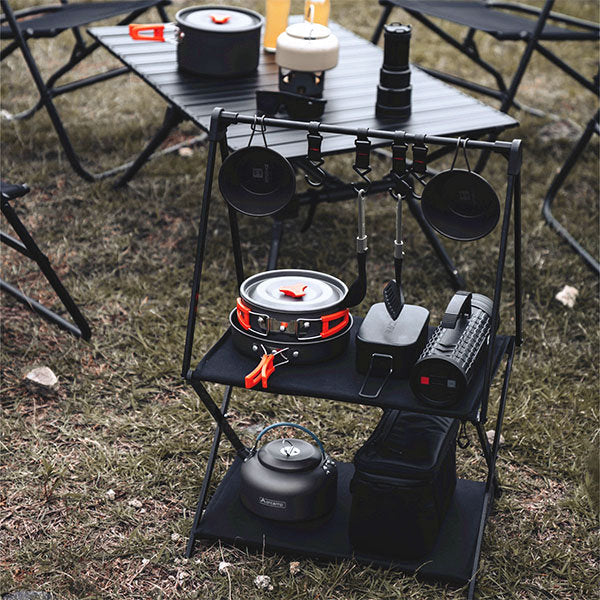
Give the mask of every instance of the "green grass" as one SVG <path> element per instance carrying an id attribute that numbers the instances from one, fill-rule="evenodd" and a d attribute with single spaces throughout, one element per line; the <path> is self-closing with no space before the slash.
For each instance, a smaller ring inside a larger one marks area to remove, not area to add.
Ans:
<path id="1" fill-rule="evenodd" d="M 290 574 L 290 558 L 199 543 L 192 560 L 183 557 L 214 425 L 194 393 L 179 379 L 205 163 L 201 147 L 189 158 L 173 156 L 152 161 L 125 190 L 113 191 L 110 181 L 87 185 L 72 173 L 44 111 L 26 122 L 2 122 L 2 178 L 31 185 L 32 193 L 14 204 L 91 322 L 93 339 L 85 344 L 48 325 L 7 296 L 2 295 L 2 416 L 0 436 L 0 594 L 21 588 L 51 591 L 59 598 L 135 598 L 420 599 L 462 598 L 465 590 L 346 562 L 332 565 L 301 559 L 299 573 Z M 504 426 L 505 442 L 498 465 L 504 492 L 494 509 L 485 533 L 478 585 L 481 599 L 544 598 L 579 600 L 598 597 L 598 280 L 543 222 L 540 212 L 544 191 L 571 148 L 565 140 L 546 141 L 541 132 L 559 118 L 584 126 L 598 102 L 540 57 L 535 57 L 517 97 L 553 116 L 540 118 L 514 111 L 521 126 L 505 133 L 502 139 L 523 138 L 525 145 L 523 180 L 523 254 L 525 342 L 515 359 Z M 138 152 L 161 118 L 165 104 L 135 77 L 125 77 L 56 100 L 77 148 L 96 167 L 109 167 Z M 249 445 L 258 426 L 281 420 L 300 421 L 321 434 L 336 460 L 349 460 L 378 420 L 379 410 L 306 398 L 266 396 L 257 392 L 235 390 L 230 413 L 232 423 Z M 280 266 L 322 269 L 350 282 L 353 278 L 354 207 L 349 204 L 322 206 L 312 230 L 299 234 L 303 214 L 289 224 L 281 254 Z M 215 193 L 194 350 L 195 361 L 221 336 L 236 293 L 225 206 Z M 595 137 L 555 203 L 555 213 L 597 257 L 598 253 L 598 141 Z M 436 257 L 412 219 L 406 219 L 406 292 L 408 301 L 429 307 L 436 322 L 452 294 Z M 356 314 L 365 314 L 392 273 L 393 203 L 385 196 L 368 199 L 369 292 Z M 499 233 L 472 244 L 447 243 L 472 290 L 491 294 Z M 34 97 L 23 63 L 15 57 L 1 63 L 1 108 L 15 112 L 26 107 Z M 1 276 L 59 309 L 59 305 L 30 264 L 3 246 Z M 415 24 L 411 50 L 414 61 L 471 72 L 466 61 L 452 56 L 421 27 Z M 240 224 L 248 273 L 263 269 L 268 251 L 268 221 L 242 218 Z M 377 3 L 333 0 L 333 19 L 368 38 L 379 11 Z M 59 377 L 59 389 L 47 393 L 25 384 L 24 374 L 37 365 L 48 365 Z M 590 75 L 595 71 L 599 50 L 593 44 L 560 51 Z M 472 448 L 459 452 L 459 475 L 479 479 L 486 473 L 481 455 Z M 67 38 L 35 44 L 36 58 L 49 73 Z M 514 49 L 481 39 L 496 64 L 507 73 L 516 59 Z M 511 333 L 513 304 L 510 277 L 503 300 L 501 332 Z M 574 309 L 563 307 L 553 297 L 566 283 L 580 290 Z M 493 160 L 485 174 L 500 194 L 504 193 L 502 161 Z M 225 440 L 214 479 L 218 481 L 235 455 Z M 347 157 L 327 160 L 327 167 L 348 178 L 352 174 Z M 577 2 L 578 16 L 598 20 L 596 1 Z M 258 590 L 253 581 L 260 574 L 271 576 L 273 591 Z M 80 71 L 114 62 L 100 51 Z M 492 390 L 492 418 L 500 395 L 497 381 Z M 218 574 L 220 561 L 233 563 L 228 575 Z M 573 3 L 561 0 L 556 9 L 573 12 Z M 387 168 L 383 161 L 374 168 L 381 175 Z M 260 2 L 242 3 L 263 10 Z M 210 385 L 217 399 L 222 388 Z M 194 134 L 188 125 L 180 134 Z M 171 15 L 184 4 L 171 6 Z"/>

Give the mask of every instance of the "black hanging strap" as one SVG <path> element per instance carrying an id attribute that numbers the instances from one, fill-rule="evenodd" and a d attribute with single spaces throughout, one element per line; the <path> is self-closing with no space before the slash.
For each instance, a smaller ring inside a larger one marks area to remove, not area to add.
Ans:
<path id="1" fill-rule="evenodd" d="M 392 168 L 391 170 L 392 174 L 402 177 L 407 171 L 406 158 L 408 149 L 408 145 L 403 141 L 405 132 L 399 131 L 394 133 L 395 134 L 391 149 L 392 149 Z"/>
<path id="2" fill-rule="evenodd" d="M 427 168 L 427 158 L 428 148 L 425 144 L 425 135 L 416 136 L 416 141 L 412 148 L 413 160 L 412 171 L 418 175 L 425 175 Z"/>
<path id="3" fill-rule="evenodd" d="M 309 123 L 309 132 L 307 136 L 308 146 L 307 156 L 308 160 L 314 163 L 322 164 L 321 146 L 323 138 L 318 130 L 320 123 L 313 121 Z"/>
<path id="4" fill-rule="evenodd" d="M 371 143 L 367 136 L 368 132 L 368 129 L 361 128 L 357 130 L 359 135 L 355 141 L 356 152 L 355 157 L 355 162 L 353 167 L 356 172 L 363 171 L 363 175 L 371 171 L 370 162 L 370 157 Z"/>

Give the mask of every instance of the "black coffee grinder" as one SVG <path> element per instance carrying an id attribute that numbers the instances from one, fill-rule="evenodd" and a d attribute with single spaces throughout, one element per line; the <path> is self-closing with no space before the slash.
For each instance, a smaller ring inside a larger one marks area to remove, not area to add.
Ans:
<path id="1" fill-rule="evenodd" d="M 398 22 L 384 25 L 384 56 L 383 65 L 380 71 L 380 80 L 377 91 L 376 113 L 377 117 L 394 117 L 401 120 L 405 120 L 411 115 L 411 75 L 409 63 L 409 53 L 411 34 L 411 26 L 399 24 Z"/>

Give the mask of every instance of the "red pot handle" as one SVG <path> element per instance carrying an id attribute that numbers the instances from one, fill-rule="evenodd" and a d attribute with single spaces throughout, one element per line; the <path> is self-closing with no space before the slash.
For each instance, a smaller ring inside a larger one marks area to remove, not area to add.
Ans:
<path id="1" fill-rule="evenodd" d="M 133 40 L 150 41 L 156 41 L 165 42 L 164 34 L 165 24 L 129 24 L 129 35 Z M 141 35 L 145 31 L 153 31 L 152 35 Z"/>
<path id="2" fill-rule="evenodd" d="M 342 309 L 344 310 L 321 317 L 322 325 L 321 338 L 327 338 L 341 331 L 349 322 L 349 309 Z M 342 319 L 338 324 L 330 328 L 330 323 L 338 319 Z"/>
<path id="3" fill-rule="evenodd" d="M 236 308 L 238 320 L 239 323 L 244 329 L 249 330 L 251 327 L 249 319 L 250 319 L 250 309 L 243 301 L 239 296 L 236 302 Z"/>

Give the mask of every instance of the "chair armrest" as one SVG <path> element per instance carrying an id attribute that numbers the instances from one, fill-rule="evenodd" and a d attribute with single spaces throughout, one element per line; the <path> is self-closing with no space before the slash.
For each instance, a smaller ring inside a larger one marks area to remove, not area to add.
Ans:
<path id="1" fill-rule="evenodd" d="M 54 11 L 61 9 L 63 5 L 59 4 L 56 4 L 39 7 L 32 7 L 12 12 L 17 20 L 24 17 L 27 17 Z M 7 18 L 3 13 L 0 17 L 0 23 L 4 23 L 7 19 Z"/>
<path id="2" fill-rule="evenodd" d="M 11 200 L 25 195 L 31 190 L 26 184 L 14 184 L 4 181 L 0 181 L 0 194 L 3 199 Z"/>
<path id="3" fill-rule="evenodd" d="M 565 24 L 576 26 L 593 31 L 600 32 L 600 27 L 598 24 L 591 21 L 581 19 L 560 13 L 551 11 L 548 16 L 548 20 L 551 20 Z M 497 8 L 511 10 L 528 14 L 539 17 L 541 9 L 519 3 L 505 2 L 489 2 L 488 6 L 492 8 Z"/>

